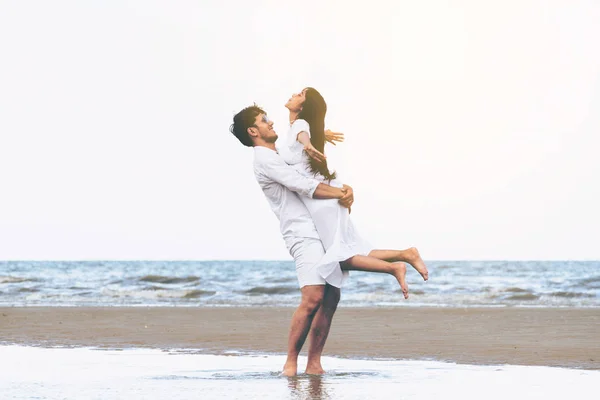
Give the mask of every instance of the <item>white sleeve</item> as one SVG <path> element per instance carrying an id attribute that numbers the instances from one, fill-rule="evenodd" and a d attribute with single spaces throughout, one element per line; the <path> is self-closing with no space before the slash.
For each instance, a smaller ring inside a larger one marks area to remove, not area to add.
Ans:
<path id="1" fill-rule="evenodd" d="M 297 119 L 299 120 L 294 121 L 289 131 L 288 146 L 292 146 L 297 141 L 297 137 L 300 132 L 306 132 L 310 136 L 310 127 L 307 121 L 301 119 Z"/>
<path id="2" fill-rule="evenodd" d="M 301 174 L 295 169 L 289 165 L 278 155 L 273 155 L 260 164 L 260 172 L 269 179 L 278 183 L 286 187 L 290 190 L 304 196 L 311 198 L 320 182 L 315 179 L 307 177 Z"/>

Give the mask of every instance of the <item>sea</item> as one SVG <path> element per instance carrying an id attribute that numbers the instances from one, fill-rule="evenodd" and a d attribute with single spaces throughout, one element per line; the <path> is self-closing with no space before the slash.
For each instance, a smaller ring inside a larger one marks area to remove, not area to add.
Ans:
<path id="1" fill-rule="evenodd" d="M 196 349 L 183 349 L 44 347 L 3 342 L 0 336 L 0 399 L 250 399 L 503 399 L 534 399 L 595 398 L 600 387 L 600 371 L 536 366 L 494 365 L 471 365 L 426 360 L 323 357 L 327 372 L 324 376 L 300 374 L 293 378 L 281 377 L 280 368 L 286 359 L 284 354 L 230 351 L 220 355 L 204 354 Z M 0 265 L 0 307 L 58 307 L 107 306 L 252 307 L 296 306 L 300 299 L 293 262 L 288 261 L 2 261 Z M 353 272 L 342 290 L 341 307 L 534 307 L 600 308 L 600 261 L 428 261 L 430 280 L 424 283 L 416 271 L 409 269 L 407 276 L 411 298 L 404 300 L 394 279 L 387 275 Z M 300 356 L 299 371 L 307 358 Z"/>
<path id="2" fill-rule="evenodd" d="M 294 263 L 290 261 L 0 261 L 0 306 L 178 306 L 201 307 L 244 307 L 297 306 L 300 298 Z M 391 275 L 352 271 L 342 291 L 341 307 L 600 307 L 600 261 L 428 261 L 430 279 L 425 283 L 411 266 L 406 274 L 411 296 L 405 301 L 395 280 Z"/>

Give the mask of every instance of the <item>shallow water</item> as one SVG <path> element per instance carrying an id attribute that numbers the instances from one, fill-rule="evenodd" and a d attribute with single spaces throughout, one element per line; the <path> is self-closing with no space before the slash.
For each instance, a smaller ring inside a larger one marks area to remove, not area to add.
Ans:
<path id="1" fill-rule="evenodd" d="M 0 346 L 0 385 L 2 399 L 276 399 L 506 399 L 563 399 L 570 396 L 584 397 L 597 393 L 600 371 L 594 371 L 541 367 L 513 366 L 476 366 L 428 361 L 344 359 L 325 357 L 322 362 L 329 372 L 323 376 L 300 375 L 294 378 L 281 377 L 278 372 L 285 359 L 282 355 L 253 354 L 207 355 L 185 350 L 164 351 L 153 349 L 103 350 L 81 348 L 46 348 L 15 346 Z M 305 366 L 307 360 L 301 356 L 300 367 Z"/>
<path id="2" fill-rule="evenodd" d="M 0 305 L 85 306 L 296 306 L 300 300 L 294 264 L 289 261 L 37 261 L 0 261 Z M 434 306 L 469 307 L 476 306 L 499 307 L 509 306 L 526 307 L 600 307 L 600 261 L 428 261 L 430 280 L 425 283 L 411 267 L 406 275 L 412 295 L 408 301 L 404 301 L 395 280 L 388 275 L 353 272 L 342 291 L 342 304 L 352 307 L 377 306 Z"/>

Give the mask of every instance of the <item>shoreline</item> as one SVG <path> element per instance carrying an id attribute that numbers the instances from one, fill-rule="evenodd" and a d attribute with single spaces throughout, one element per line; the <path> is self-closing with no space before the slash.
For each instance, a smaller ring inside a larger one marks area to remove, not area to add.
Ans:
<path id="1" fill-rule="evenodd" d="M 464 364 L 495 365 L 501 364 L 546 366 L 600 370 L 600 308 L 468 308 L 422 307 L 364 308 L 338 307 L 323 355 L 347 358 L 365 358 L 431 360 Z M 121 349 L 136 347 L 196 350 L 209 354 L 222 354 L 232 350 L 251 353 L 285 354 L 287 337 L 293 307 L 157 307 L 137 306 L 81 307 L 26 306 L 22 307 L 0 307 L 0 338 L 2 344 L 86 347 Z M 306 355 L 307 343 L 300 354 Z"/>

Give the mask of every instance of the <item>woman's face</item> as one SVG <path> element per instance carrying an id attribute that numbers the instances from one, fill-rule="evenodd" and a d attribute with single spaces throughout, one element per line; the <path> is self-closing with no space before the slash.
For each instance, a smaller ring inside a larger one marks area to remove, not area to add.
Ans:
<path id="1" fill-rule="evenodd" d="M 293 94 L 286 104 L 285 103 L 285 107 L 289 109 L 291 111 L 300 111 L 305 100 L 306 90 L 307 89 L 303 89 L 303 90 L 297 93 Z"/>

